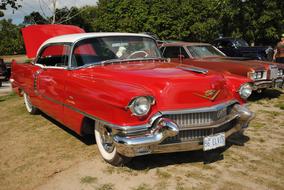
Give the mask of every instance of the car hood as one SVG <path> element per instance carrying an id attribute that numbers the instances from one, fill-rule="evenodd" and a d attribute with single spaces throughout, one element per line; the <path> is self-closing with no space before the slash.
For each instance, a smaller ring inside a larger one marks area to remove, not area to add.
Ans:
<path id="1" fill-rule="evenodd" d="M 160 61 L 142 61 L 140 62 L 126 62 L 103 66 L 95 66 L 90 68 L 80 69 L 80 75 L 93 78 L 94 80 L 103 79 L 105 84 L 110 85 L 119 82 L 124 84 L 128 84 L 139 87 L 135 96 L 144 95 L 149 95 L 154 96 L 159 110 L 166 110 L 190 108 L 194 108 L 204 106 L 210 106 L 233 99 L 232 93 L 227 86 L 225 78 L 220 74 L 210 71 L 205 74 L 197 72 L 190 71 L 193 67 L 186 65 L 181 65 L 176 63 L 172 63 Z M 207 91 L 212 90 L 219 92 L 215 99 L 210 100 L 204 96 Z M 141 89 L 144 89 L 142 94 Z"/>
<path id="2" fill-rule="evenodd" d="M 208 58 L 196 59 L 193 61 L 204 61 L 208 63 L 208 64 L 213 63 L 219 63 L 223 65 L 221 66 L 225 66 L 224 69 L 233 69 L 231 70 L 242 68 L 242 69 L 246 69 L 247 71 L 256 70 L 264 70 L 267 68 L 259 61 L 251 60 L 246 58 L 232 57 L 206 57 Z"/>
<path id="3" fill-rule="evenodd" d="M 83 29 L 76 26 L 69 25 L 53 24 L 48 24 L 46 25 L 31 25 L 21 29 L 21 30 L 23 37 L 26 50 L 27 57 L 30 58 L 34 58 L 39 48 L 42 44 L 42 43 L 51 38 L 57 36 L 68 34 L 82 33 L 86 32 Z"/>

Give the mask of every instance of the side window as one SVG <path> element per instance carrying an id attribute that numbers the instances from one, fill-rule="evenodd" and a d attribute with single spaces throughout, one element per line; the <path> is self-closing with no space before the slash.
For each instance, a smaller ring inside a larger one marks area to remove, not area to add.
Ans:
<path id="1" fill-rule="evenodd" d="M 180 56 L 183 56 L 183 58 L 189 58 L 188 54 L 187 53 L 183 47 L 177 46 L 173 46 L 171 47 L 165 47 L 165 50 L 163 52 L 163 56 L 166 58 L 180 58 Z"/>
<path id="2" fill-rule="evenodd" d="M 92 63 L 100 61 L 99 57 L 91 42 L 87 43 L 81 43 L 79 42 L 75 47 L 73 51 L 72 56 L 71 66 L 73 67 L 77 67 Z"/>
<path id="3" fill-rule="evenodd" d="M 179 58 L 180 51 L 180 47 L 176 46 L 171 46 L 173 47 L 166 47 L 166 48 L 163 53 L 163 56 L 166 58 Z"/>
<path id="4" fill-rule="evenodd" d="M 70 47 L 67 45 L 62 44 L 58 45 L 58 44 L 56 45 L 51 45 L 46 47 L 40 54 L 37 60 L 37 64 L 41 64 L 45 66 L 60 67 L 64 67 L 68 66 L 68 56 L 70 51 Z"/>
<path id="5" fill-rule="evenodd" d="M 180 55 L 183 55 L 183 58 L 189 58 L 188 54 L 187 53 L 184 48 L 185 47 L 181 47 L 180 50 Z"/>
<path id="6" fill-rule="evenodd" d="M 230 41 L 220 41 L 218 42 L 217 43 L 217 48 L 232 48 L 232 44 L 233 45 Z"/>

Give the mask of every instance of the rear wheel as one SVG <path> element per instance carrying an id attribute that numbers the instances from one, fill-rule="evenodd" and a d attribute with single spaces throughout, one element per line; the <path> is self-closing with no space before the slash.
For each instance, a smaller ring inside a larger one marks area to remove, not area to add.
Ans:
<path id="1" fill-rule="evenodd" d="M 36 107 L 32 105 L 30 98 L 28 94 L 24 92 L 23 97 L 24 95 L 24 101 L 26 108 L 29 113 L 33 115 L 38 113 L 39 111 L 37 107 L 36 109 Z"/>
<path id="2" fill-rule="evenodd" d="M 119 154 L 117 151 L 111 135 L 111 131 L 107 129 L 104 125 L 100 124 L 97 124 L 95 127 L 95 132 L 94 130 L 97 145 L 101 155 L 104 160 L 109 163 L 115 166 L 121 166 L 125 164 L 131 160 L 132 159 Z"/>

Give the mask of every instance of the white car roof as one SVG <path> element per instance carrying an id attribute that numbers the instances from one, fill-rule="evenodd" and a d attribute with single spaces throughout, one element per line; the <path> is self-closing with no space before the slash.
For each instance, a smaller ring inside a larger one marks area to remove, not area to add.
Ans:
<path id="1" fill-rule="evenodd" d="M 146 34 L 130 33 L 125 33 L 107 32 L 99 32 L 95 33 L 81 33 L 64 35 L 53 37 L 45 41 L 40 47 L 37 52 L 37 56 L 42 47 L 48 44 L 55 43 L 74 43 L 80 40 L 88 38 L 96 37 L 100 37 L 117 36 L 133 36 L 144 37 L 148 37 L 152 38 L 152 37 Z"/>
<path id="2" fill-rule="evenodd" d="M 145 37 L 149 37 L 153 38 L 150 36 L 145 34 L 129 33 L 124 33 L 106 32 L 101 32 L 97 33 L 83 33 L 73 34 L 63 35 L 51 38 L 47 40 L 43 43 L 39 49 L 44 46 L 51 43 L 61 43 L 65 42 L 69 43 L 73 43 L 86 38 L 99 37 L 117 36 L 134 36 Z"/>

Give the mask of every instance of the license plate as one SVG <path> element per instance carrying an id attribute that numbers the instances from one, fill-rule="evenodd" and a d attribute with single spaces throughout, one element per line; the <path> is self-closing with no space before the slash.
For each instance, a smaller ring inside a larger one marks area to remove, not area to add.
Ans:
<path id="1" fill-rule="evenodd" d="M 222 147 L 225 146 L 225 133 L 218 133 L 220 134 L 211 135 L 213 136 L 208 136 L 203 139 L 203 150 L 206 151 L 218 148 L 218 147 Z"/>

